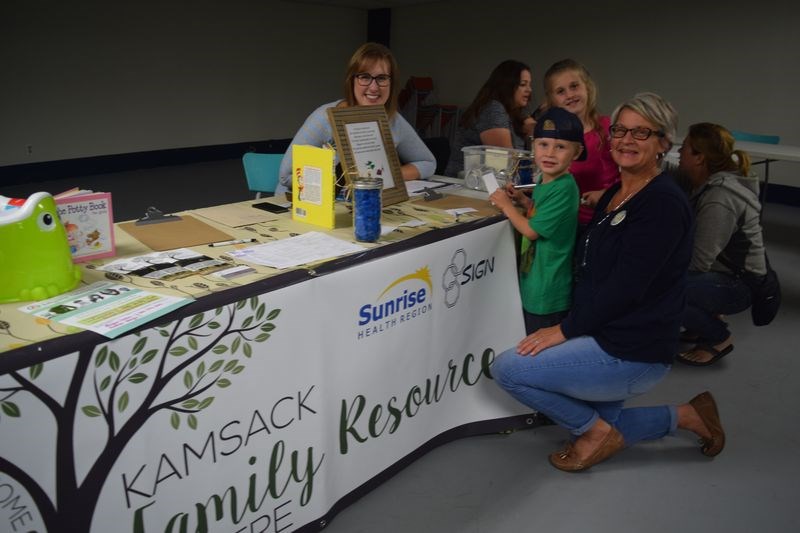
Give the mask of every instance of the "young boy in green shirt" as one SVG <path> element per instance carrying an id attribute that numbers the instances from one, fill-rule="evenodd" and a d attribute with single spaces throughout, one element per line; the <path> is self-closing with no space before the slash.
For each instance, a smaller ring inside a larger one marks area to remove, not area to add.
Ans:
<path id="1" fill-rule="evenodd" d="M 568 169 L 573 160 L 585 160 L 586 152 L 583 135 L 583 127 L 577 116 L 561 108 L 549 108 L 537 121 L 533 134 L 533 150 L 535 163 L 541 172 L 540 180 L 533 189 L 532 199 L 509 183 L 505 189 L 498 189 L 490 197 L 491 202 L 502 210 L 512 224 L 523 237 L 520 266 L 520 288 L 527 335 L 541 328 L 559 324 L 568 312 L 571 302 L 573 278 L 572 273 L 572 259 L 577 228 L 577 214 L 579 206 L 579 189 Z M 514 205 L 519 205 L 527 216 Z"/>

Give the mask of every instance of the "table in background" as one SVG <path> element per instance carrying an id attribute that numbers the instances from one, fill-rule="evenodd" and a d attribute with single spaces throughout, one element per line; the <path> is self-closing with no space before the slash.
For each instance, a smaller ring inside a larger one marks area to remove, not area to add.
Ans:
<path id="1" fill-rule="evenodd" d="M 800 147 L 782 144 L 772 144 L 743 141 L 736 141 L 735 148 L 740 149 L 748 153 L 752 160 L 758 158 L 764 158 L 756 161 L 751 161 L 752 164 L 765 164 L 764 184 L 760 191 L 759 198 L 762 205 L 762 213 L 766 198 L 767 189 L 769 182 L 769 163 L 779 161 L 800 162 Z"/>
<path id="2" fill-rule="evenodd" d="M 766 198 L 766 193 L 769 182 L 769 164 L 772 162 L 784 161 L 791 162 L 800 162 L 800 147 L 796 146 L 781 144 L 773 144 L 744 141 L 735 141 L 735 148 L 747 152 L 751 159 L 751 164 L 765 164 L 764 183 L 759 192 L 759 199 L 762 206 L 762 214 Z M 678 151 L 683 138 L 676 138 L 675 143 L 672 150 L 667 154 L 666 159 L 668 163 L 677 166 L 680 158 Z"/>

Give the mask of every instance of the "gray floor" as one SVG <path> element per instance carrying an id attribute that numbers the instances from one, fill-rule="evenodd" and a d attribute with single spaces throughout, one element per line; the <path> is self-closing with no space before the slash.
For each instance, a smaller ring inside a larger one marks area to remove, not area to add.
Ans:
<path id="1" fill-rule="evenodd" d="M 781 277 L 784 301 L 781 312 L 774 323 L 764 328 L 752 327 L 747 313 L 729 317 L 734 333 L 735 351 L 712 368 L 693 368 L 677 365 L 667 379 L 635 404 L 681 403 L 707 388 L 717 397 L 728 438 L 726 450 L 715 459 L 706 459 L 689 433 L 635 446 L 584 474 L 567 474 L 550 467 L 546 457 L 566 438 L 564 431 L 556 427 L 463 439 L 435 449 L 335 517 L 325 531 L 329 533 L 451 533 L 559 532 L 628 533 L 693 532 L 763 533 L 800 531 L 800 349 L 800 320 L 800 208 L 769 204 L 764 219 L 771 261 Z M 150 204 L 168 212 L 250 198 L 238 159 L 70 180 L 0 188 L 0 194 L 23 197 L 37 190 L 61 191 L 74 185 L 112 192 L 117 221 L 136 217 Z"/>

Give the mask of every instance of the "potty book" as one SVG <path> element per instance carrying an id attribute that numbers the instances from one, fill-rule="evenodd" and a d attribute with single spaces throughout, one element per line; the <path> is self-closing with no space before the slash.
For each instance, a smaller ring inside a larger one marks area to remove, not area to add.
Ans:
<path id="1" fill-rule="evenodd" d="M 114 230 L 111 197 L 111 193 L 87 191 L 75 188 L 54 196 L 58 213 L 66 232 L 74 263 L 113 256 L 115 252 Z"/>

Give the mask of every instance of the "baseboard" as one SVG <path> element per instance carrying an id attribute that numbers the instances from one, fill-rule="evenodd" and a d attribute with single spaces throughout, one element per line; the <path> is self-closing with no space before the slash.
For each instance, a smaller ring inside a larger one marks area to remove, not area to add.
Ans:
<path id="1" fill-rule="evenodd" d="M 79 176 L 83 176 L 157 167 L 237 158 L 250 151 L 265 153 L 284 153 L 292 139 L 277 139 L 260 141 L 139 152 L 79 158 L 63 160 L 12 165 L 0 167 L 0 185 L 7 186 Z"/>

